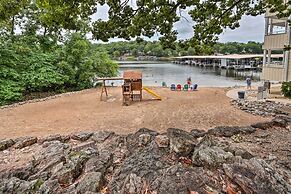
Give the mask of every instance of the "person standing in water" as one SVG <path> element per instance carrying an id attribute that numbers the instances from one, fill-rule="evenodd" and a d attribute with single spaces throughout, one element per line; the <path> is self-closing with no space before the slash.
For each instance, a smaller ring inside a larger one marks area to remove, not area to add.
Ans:
<path id="1" fill-rule="evenodd" d="M 246 79 L 247 86 L 247 90 L 251 90 L 251 79 L 252 78 L 248 77 Z"/>

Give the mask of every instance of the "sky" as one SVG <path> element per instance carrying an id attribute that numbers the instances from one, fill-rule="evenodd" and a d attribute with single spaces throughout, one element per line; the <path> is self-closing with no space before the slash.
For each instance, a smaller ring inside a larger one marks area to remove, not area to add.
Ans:
<path id="1" fill-rule="evenodd" d="M 240 22 L 240 27 L 234 30 L 226 29 L 219 37 L 219 42 L 246 42 L 250 41 L 263 42 L 264 34 L 264 16 L 262 15 L 254 17 L 250 16 L 244 16 Z M 182 11 L 183 18 L 174 25 L 174 29 L 178 30 L 178 39 L 187 39 L 192 37 L 193 33 L 193 22 L 190 17 L 187 13 L 187 11 Z M 98 6 L 98 10 L 96 14 L 92 16 L 93 21 L 97 19 L 107 20 L 109 18 L 107 13 L 109 8 L 106 4 L 105 6 Z M 154 37 L 150 38 L 145 38 L 145 40 L 158 40 L 159 36 L 157 33 Z M 112 38 L 114 39 L 110 39 L 110 42 L 120 41 L 124 39 Z"/>
<path id="2" fill-rule="evenodd" d="M 219 37 L 219 42 L 246 42 L 250 41 L 263 42 L 264 34 L 264 16 L 258 16 L 254 17 L 250 16 L 244 16 L 240 22 L 240 27 L 234 30 L 226 29 Z M 179 33 L 178 38 L 181 39 L 188 38 L 192 36 L 193 35 L 193 31 L 191 22 L 184 20 L 178 22 L 175 26 Z"/>

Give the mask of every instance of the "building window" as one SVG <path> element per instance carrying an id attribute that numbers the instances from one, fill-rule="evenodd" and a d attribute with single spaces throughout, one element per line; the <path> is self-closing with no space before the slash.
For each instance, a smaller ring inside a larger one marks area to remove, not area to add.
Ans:
<path id="1" fill-rule="evenodd" d="M 287 28 L 288 24 L 286 20 L 270 18 L 268 18 L 267 25 L 266 34 L 269 35 L 278 34 L 282 34 L 287 33 Z"/>
<path id="2" fill-rule="evenodd" d="M 284 52 L 281 48 L 281 50 L 269 50 L 271 51 L 267 56 L 267 64 L 270 66 L 274 66 L 283 67 L 284 63 Z M 270 60 L 269 58 L 270 56 Z"/>

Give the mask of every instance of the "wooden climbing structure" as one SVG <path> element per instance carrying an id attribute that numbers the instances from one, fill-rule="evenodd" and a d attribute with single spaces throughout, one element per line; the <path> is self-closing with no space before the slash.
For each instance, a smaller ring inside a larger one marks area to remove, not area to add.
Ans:
<path id="1" fill-rule="evenodd" d="M 105 96 L 107 100 L 108 97 L 108 93 L 106 83 L 107 80 L 123 80 L 123 77 L 104 77 L 103 78 L 99 78 L 95 79 L 98 81 L 102 81 L 102 86 L 100 98 L 101 102 L 103 99 L 103 94 L 104 92 L 106 96 Z"/>
<path id="2" fill-rule="evenodd" d="M 123 76 L 124 83 L 122 86 L 123 101 L 123 105 L 129 105 L 131 100 L 132 101 L 138 100 L 141 101 L 142 99 L 142 73 L 138 71 L 124 71 Z"/>

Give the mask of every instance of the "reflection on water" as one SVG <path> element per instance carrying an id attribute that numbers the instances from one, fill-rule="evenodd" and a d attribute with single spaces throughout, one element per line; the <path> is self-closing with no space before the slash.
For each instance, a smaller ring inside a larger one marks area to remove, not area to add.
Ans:
<path id="1" fill-rule="evenodd" d="M 199 86 L 216 87 L 225 87 L 239 85 L 245 85 L 245 80 L 246 76 L 251 76 L 253 80 L 259 80 L 260 76 L 260 72 L 250 71 L 240 71 L 230 70 L 215 68 L 205 68 L 186 65 L 182 65 L 169 63 L 158 63 L 154 64 L 132 64 L 120 65 L 119 74 L 122 75 L 122 72 L 126 70 L 135 70 L 143 72 L 143 85 L 150 86 L 161 86 L 161 82 L 166 82 L 167 85 L 173 84 L 186 84 L 187 77 L 191 77 L 193 83 L 197 83 Z M 115 82 L 114 85 L 118 85 L 122 84 L 122 82 Z"/>

